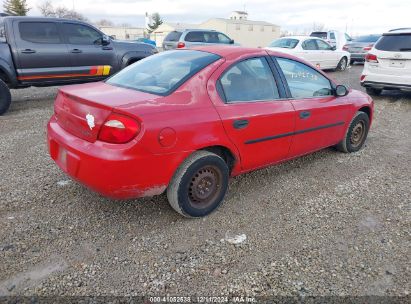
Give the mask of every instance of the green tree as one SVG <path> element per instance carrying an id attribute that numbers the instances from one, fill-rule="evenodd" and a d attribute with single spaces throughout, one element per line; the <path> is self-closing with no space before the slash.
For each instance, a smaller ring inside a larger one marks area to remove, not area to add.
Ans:
<path id="1" fill-rule="evenodd" d="M 3 6 L 5 14 L 6 13 L 10 15 L 26 16 L 28 11 L 30 10 L 27 5 L 26 0 L 5 0 Z"/>
<path id="2" fill-rule="evenodd" d="M 148 24 L 148 32 L 151 33 L 157 29 L 162 23 L 163 25 L 163 21 L 159 13 L 156 12 L 151 15 L 152 22 L 153 22 L 152 24 Z"/>

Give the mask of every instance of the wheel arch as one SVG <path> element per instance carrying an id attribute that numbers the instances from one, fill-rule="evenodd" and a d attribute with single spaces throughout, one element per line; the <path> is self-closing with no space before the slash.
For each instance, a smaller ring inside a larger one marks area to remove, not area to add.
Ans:
<path id="1" fill-rule="evenodd" d="M 227 164 L 231 173 L 233 170 L 236 164 L 239 163 L 239 159 L 230 149 L 225 146 L 219 145 L 212 145 L 214 146 L 210 146 L 204 147 L 198 150 L 203 150 L 211 152 L 216 154 L 220 156 Z"/>
<path id="2" fill-rule="evenodd" d="M 368 106 L 363 106 L 359 108 L 358 111 L 363 112 L 368 115 L 368 116 L 371 122 L 372 120 L 372 111 L 370 107 Z"/>

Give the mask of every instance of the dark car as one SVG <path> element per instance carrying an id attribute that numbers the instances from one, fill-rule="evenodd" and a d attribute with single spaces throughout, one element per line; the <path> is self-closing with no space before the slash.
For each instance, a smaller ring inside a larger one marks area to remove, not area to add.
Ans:
<path id="1" fill-rule="evenodd" d="M 32 86 L 51 86 L 65 84 L 98 81 L 108 77 L 130 64 L 158 52 L 155 47 L 145 43 L 135 43 L 117 41 L 110 38 L 96 28 L 87 23 L 73 20 L 46 18 L 18 17 L 1 17 L 0 23 L 0 114 L 6 112 L 10 105 L 11 100 L 9 88 L 14 89 Z"/>
<path id="2" fill-rule="evenodd" d="M 364 62 L 367 52 L 372 49 L 373 46 L 381 36 L 382 35 L 368 35 L 364 36 L 361 36 L 357 38 L 353 39 L 352 43 L 346 44 L 343 48 L 343 50 L 347 51 L 352 54 L 351 55 L 351 65 L 355 62 Z"/>

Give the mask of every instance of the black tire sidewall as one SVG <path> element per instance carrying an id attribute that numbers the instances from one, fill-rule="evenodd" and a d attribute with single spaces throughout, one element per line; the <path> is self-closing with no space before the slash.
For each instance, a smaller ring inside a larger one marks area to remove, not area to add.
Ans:
<path id="1" fill-rule="evenodd" d="M 347 151 L 351 153 L 359 151 L 363 146 L 365 141 L 366 141 L 368 134 L 370 125 L 370 121 L 368 116 L 365 112 L 360 112 L 351 123 L 347 131 L 346 140 L 346 145 Z M 365 133 L 362 141 L 361 144 L 356 147 L 353 147 L 351 143 L 351 137 L 353 129 L 360 121 L 364 121 L 365 125 Z"/>
<path id="2" fill-rule="evenodd" d="M 339 71 L 345 71 L 347 69 L 348 65 L 348 61 L 346 57 L 342 57 L 344 58 L 341 58 L 339 64 L 338 62 L 338 67 L 337 67 Z M 344 69 L 342 69 L 343 65 L 343 61 L 345 61 L 345 65 Z"/>
<path id="3" fill-rule="evenodd" d="M 5 81 L 0 80 L 0 115 L 4 114 L 9 108 L 11 103 L 11 95 L 10 91 L 8 87 L 4 82 Z"/>
<path id="4" fill-rule="evenodd" d="M 229 170 L 224 160 L 217 156 L 210 155 L 202 158 L 191 164 L 182 177 L 178 187 L 177 193 L 179 205 L 180 208 L 183 213 L 191 217 L 202 217 L 208 215 L 221 205 L 227 191 L 228 186 L 229 174 Z M 216 166 L 221 173 L 222 177 L 222 190 L 215 203 L 214 204 L 202 209 L 196 208 L 191 205 L 188 196 L 188 186 L 194 174 L 203 167 L 209 165 Z"/>

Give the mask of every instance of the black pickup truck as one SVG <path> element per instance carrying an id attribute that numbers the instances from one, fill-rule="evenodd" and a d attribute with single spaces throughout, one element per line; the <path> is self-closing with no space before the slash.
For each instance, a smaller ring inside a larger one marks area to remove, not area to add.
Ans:
<path id="1" fill-rule="evenodd" d="M 17 17 L 0 17 L 0 115 L 7 111 L 11 102 L 10 90 L 32 86 L 51 86 L 102 80 L 134 62 L 158 52 L 154 46 L 145 43 L 131 42 L 113 40 L 94 27 L 86 23 L 72 20 L 47 18 Z"/>

